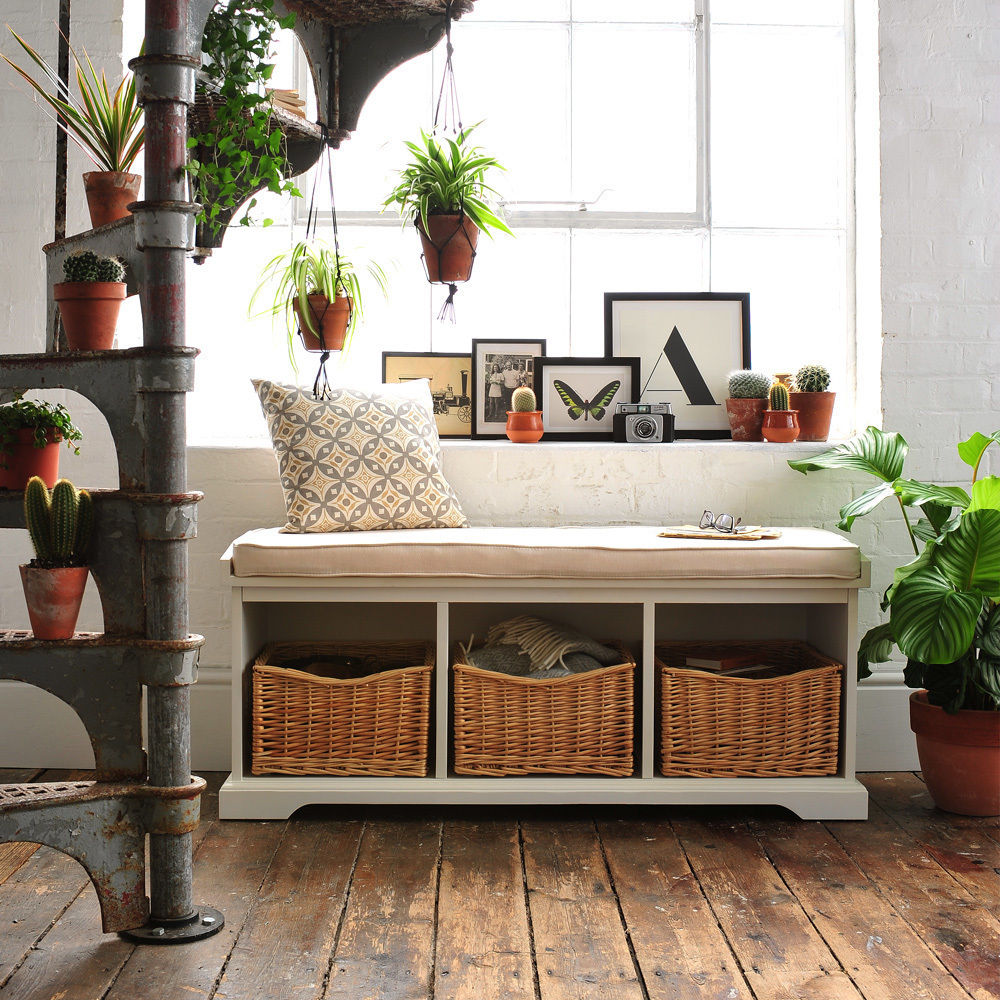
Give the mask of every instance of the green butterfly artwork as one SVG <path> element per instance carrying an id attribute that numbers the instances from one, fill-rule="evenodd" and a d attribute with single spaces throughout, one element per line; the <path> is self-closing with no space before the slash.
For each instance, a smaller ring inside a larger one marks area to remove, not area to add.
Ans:
<path id="1" fill-rule="evenodd" d="M 552 385 L 567 408 L 570 419 L 579 420 L 581 415 L 586 422 L 592 415 L 595 421 L 601 421 L 606 413 L 608 407 L 621 387 L 621 380 L 615 380 L 607 384 L 595 394 L 592 400 L 584 400 L 579 393 L 565 382 L 554 378 Z"/>

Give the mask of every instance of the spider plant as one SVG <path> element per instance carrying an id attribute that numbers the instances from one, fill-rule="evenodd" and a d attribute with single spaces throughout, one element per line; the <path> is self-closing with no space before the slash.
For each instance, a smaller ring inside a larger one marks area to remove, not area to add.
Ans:
<path id="1" fill-rule="evenodd" d="M 294 371 L 298 370 L 294 352 L 294 340 L 298 322 L 295 305 L 299 307 L 298 314 L 311 334 L 320 335 L 309 301 L 309 295 L 324 295 L 331 304 L 341 294 L 352 302 L 343 351 L 346 355 L 358 323 L 363 317 L 363 289 L 357 270 L 349 258 L 319 240 L 299 241 L 290 249 L 276 256 L 266 264 L 250 302 L 250 315 L 284 315 L 288 342 L 289 358 Z M 386 297 L 387 277 L 381 266 L 371 260 L 366 266 L 367 273 Z M 269 287 L 274 289 L 272 303 L 258 312 L 254 312 L 259 298 Z"/>
<path id="2" fill-rule="evenodd" d="M 40 95 L 55 113 L 54 117 L 67 134 L 102 171 L 127 173 L 143 147 L 144 137 L 142 109 L 137 100 L 133 75 L 128 73 L 113 92 L 103 71 L 98 74 L 85 50 L 83 63 L 70 46 L 76 68 L 76 81 L 81 97 L 75 97 L 68 86 L 42 56 L 8 26 L 8 30 L 38 68 L 56 93 L 51 93 L 25 70 L 3 55 L 6 62 Z"/>
<path id="3" fill-rule="evenodd" d="M 412 160 L 400 173 L 400 181 L 384 202 L 385 207 L 396 205 L 405 222 L 414 221 L 426 230 L 428 217 L 432 215 L 464 213 L 481 230 L 490 235 L 492 228 L 513 235 L 494 207 L 500 195 L 486 181 L 488 171 L 504 169 L 495 158 L 484 154 L 481 148 L 467 144 L 468 137 L 477 126 L 470 126 L 455 139 L 430 135 L 422 131 L 420 142 L 406 142 Z"/>

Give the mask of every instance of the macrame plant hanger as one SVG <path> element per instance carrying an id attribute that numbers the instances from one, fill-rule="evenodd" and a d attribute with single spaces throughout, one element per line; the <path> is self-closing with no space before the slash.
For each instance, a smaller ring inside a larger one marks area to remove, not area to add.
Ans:
<path id="1" fill-rule="evenodd" d="M 317 204 L 317 187 L 320 175 L 325 167 L 328 184 L 334 248 L 336 282 L 334 288 L 335 297 L 339 286 L 341 270 L 341 259 L 339 247 L 339 229 L 335 201 L 331 147 L 329 143 L 329 134 L 326 125 L 321 125 L 323 150 L 313 178 L 305 237 L 307 243 L 317 235 L 319 208 Z M 317 324 L 317 330 L 320 347 L 320 360 L 312 392 L 315 399 L 330 399 L 330 384 L 326 368 L 331 353 L 338 353 L 325 343 L 323 323 L 327 310 L 333 305 L 329 298 L 321 313 L 312 312 Z M 309 350 L 302 326 L 302 317 L 298 315 L 299 335 L 304 347 Z M 348 324 L 349 329 L 354 305 L 348 296 L 349 307 Z"/>
<path id="2" fill-rule="evenodd" d="M 476 248 L 465 227 L 466 219 L 464 198 L 460 201 L 457 225 L 443 240 L 434 240 L 429 231 L 429 219 L 422 237 L 434 248 L 438 258 L 437 279 L 432 278 L 425 254 L 421 254 L 426 276 L 431 284 L 448 284 L 448 294 L 437 317 L 438 321 L 455 323 L 454 299 L 458 290 L 457 283 L 469 280 L 476 257 Z M 453 0 L 447 0 L 445 8 L 446 59 L 436 104 L 431 137 L 450 132 L 454 134 L 458 143 L 465 137 L 453 64 L 454 50 L 451 33 L 453 17 Z M 441 273 L 445 252 L 452 242 L 462 240 L 466 242 L 471 252 L 471 258 L 465 277 L 445 279 Z"/>

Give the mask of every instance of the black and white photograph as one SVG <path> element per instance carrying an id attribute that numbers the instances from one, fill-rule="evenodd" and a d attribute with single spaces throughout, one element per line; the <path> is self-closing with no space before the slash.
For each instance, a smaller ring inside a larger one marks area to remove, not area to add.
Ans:
<path id="1" fill-rule="evenodd" d="M 545 354 L 546 340 L 472 340 L 472 387 L 473 413 L 472 438 L 502 438 L 505 434 L 506 421 L 514 390 L 522 386 L 532 387 L 534 383 L 537 359 Z"/>
<path id="2" fill-rule="evenodd" d="M 428 353 L 382 352 L 382 382 L 387 383 L 399 383 L 422 379 L 428 379 L 439 438 L 466 438 L 470 437 L 472 412 L 471 383 L 471 356 L 467 353 Z"/>
<path id="3" fill-rule="evenodd" d="M 639 356 L 644 380 L 636 401 L 672 404 L 677 438 L 726 438 L 731 436 L 724 403 L 728 393 L 728 373 L 750 366 L 750 326 L 749 293 L 648 293 L 605 293 L 605 352 L 610 355 Z"/>
<path id="4" fill-rule="evenodd" d="M 613 418 L 617 404 L 635 402 L 640 378 L 640 360 L 636 357 L 583 358 L 571 357 L 541 358 L 537 364 L 534 386 L 538 405 L 543 414 L 544 440 L 613 440 Z"/>

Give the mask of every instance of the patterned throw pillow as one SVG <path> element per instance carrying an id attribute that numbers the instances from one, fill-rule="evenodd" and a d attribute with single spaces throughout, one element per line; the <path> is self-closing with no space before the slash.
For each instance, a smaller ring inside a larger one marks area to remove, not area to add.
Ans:
<path id="1" fill-rule="evenodd" d="M 308 390 L 258 379 L 254 382 L 271 435 L 285 500 L 287 523 L 282 530 L 295 533 L 401 528 L 468 527 L 457 496 L 443 476 L 440 449 L 428 383 L 422 380 L 370 390 L 333 388 L 329 399 L 315 400 Z"/>

